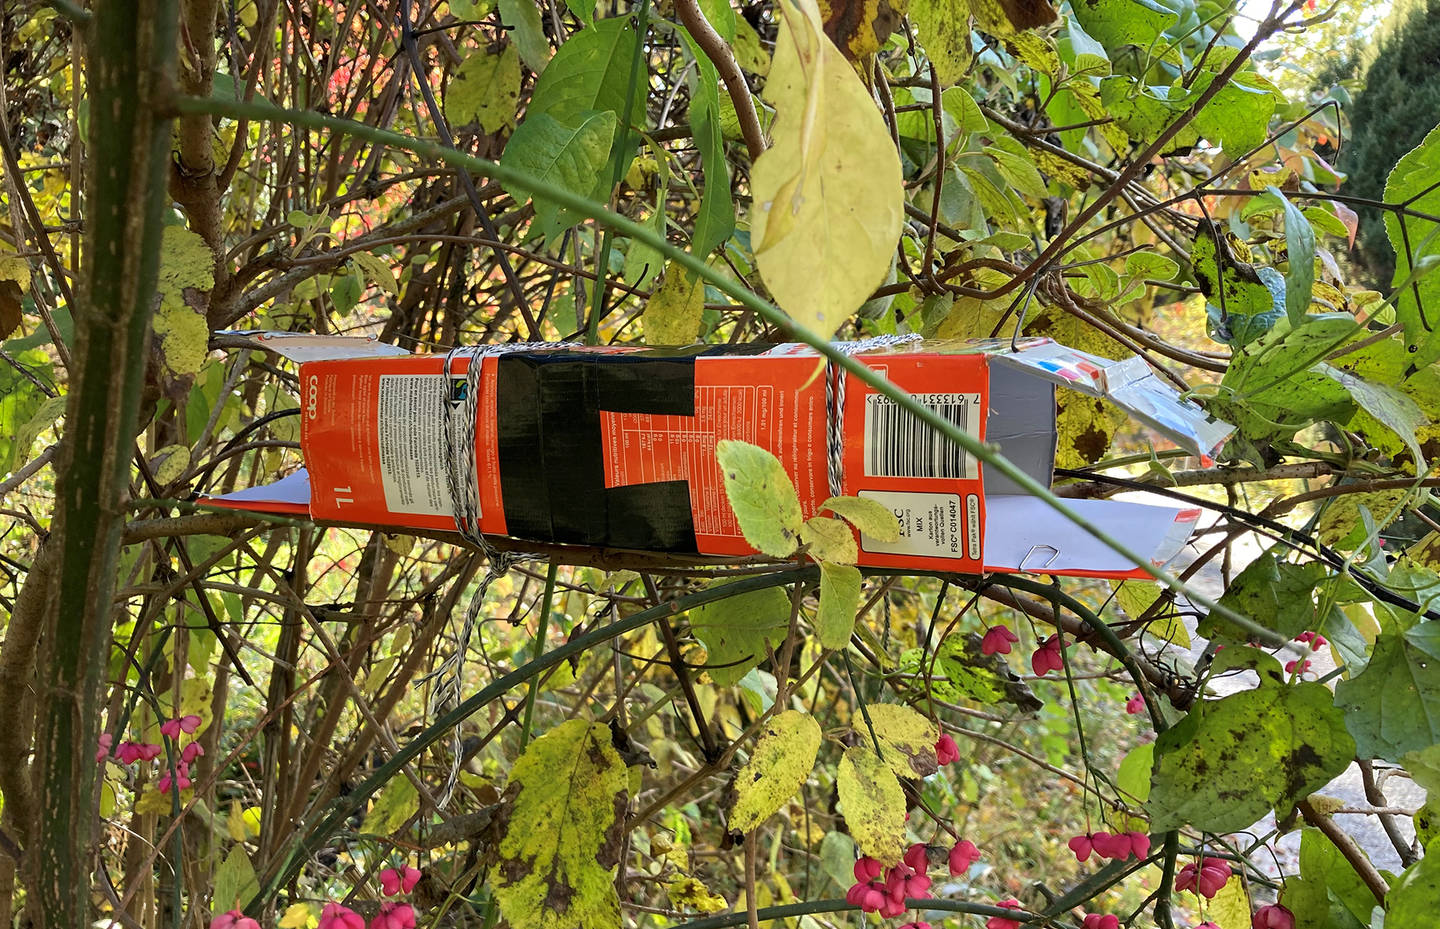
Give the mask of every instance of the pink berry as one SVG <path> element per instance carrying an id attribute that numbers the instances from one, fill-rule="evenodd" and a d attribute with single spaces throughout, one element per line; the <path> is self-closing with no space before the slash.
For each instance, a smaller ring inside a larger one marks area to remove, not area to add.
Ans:
<path id="1" fill-rule="evenodd" d="M 325 903 L 319 922 L 318 929 L 365 929 L 365 924 L 362 916 L 349 908 L 335 902 Z"/>
<path id="2" fill-rule="evenodd" d="M 1263 905 L 1257 910 L 1252 918 L 1252 929 L 1296 929 L 1296 920 L 1294 914 L 1287 908 L 1278 904 Z"/>
<path id="3" fill-rule="evenodd" d="M 987 656 L 997 654 L 1007 655 L 1011 653 L 1013 643 L 1018 642 L 1018 636 L 1007 627 L 1002 625 L 998 625 L 988 628 L 982 639 L 981 650 L 983 655 Z"/>
<path id="4" fill-rule="evenodd" d="M 971 867 L 980 857 L 980 851 L 970 840 L 960 840 L 950 851 L 948 857 L 949 872 L 954 877 L 968 872 Z"/>
<path id="5" fill-rule="evenodd" d="M 1079 862 L 1083 862 L 1087 861 L 1094 849 L 1092 838 L 1090 835 L 1077 835 L 1069 840 L 1068 846 Z"/>

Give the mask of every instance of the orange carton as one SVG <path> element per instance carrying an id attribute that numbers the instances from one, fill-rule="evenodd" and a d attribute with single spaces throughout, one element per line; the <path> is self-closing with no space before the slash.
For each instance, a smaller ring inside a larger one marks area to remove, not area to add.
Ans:
<path id="1" fill-rule="evenodd" d="M 800 344 L 651 349 L 524 346 L 437 355 L 387 355 L 371 342 L 362 357 L 323 357 L 356 349 L 308 348 L 294 338 L 270 340 L 267 347 L 306 359 L 300 368 L 304 471 L 277 484 L 212 499 L 214 503 L 244 508 L 305 513 L 319 522 L 439 530 L 584 546 L 711 555 L 752 555 L 729 506 L 714 449 L 721 439 L 746 440 L 775 454 L 790 475 L 807 518 L 834 494 L 876 499 L 894 513 L 901 533 L 897 542 L 858 537 L 861 566 L 974 573 L 1020 570 L 1105 577 L 1147 576 L 1040 502 L 1027 495 L 878 393 Z M 994 345 L 914 342 L 851 346 L 857 358 L 978 439 L 988 441 L 1041 483 L 1050 481 L 1056 447 L 1054 381 L 1070 384 L 1063 348 L 1042 340 L 1026 343 L 1030 358 L 996 352 Z M 1199 512 L 1121 502 L 1076 500 L 1070 505 L 1159 564 L 1168 561 L 1188 538 Z M 1079 377 L 1092 392 L 1103 390 L 1103 370 L 1082 357 Z"/>

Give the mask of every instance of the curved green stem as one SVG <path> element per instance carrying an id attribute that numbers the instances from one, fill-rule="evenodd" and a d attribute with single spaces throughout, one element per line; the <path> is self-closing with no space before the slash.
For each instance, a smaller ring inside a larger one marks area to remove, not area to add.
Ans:
<path id="1" fill-rule="evenodd" d="M 321 818 L 300 833 L 256 895 L 245 905 L 245 913 L 256 917 L 279 890 L 297 876 L 309 857 L 343 828 L 347 819 L 407 764 L 444 737 L 461 722 L 513 688 L 535 678 L 550 667 L 623 634 L 658 620 L 665 620 L 699 606 L 760 589 L 800 582 L 816 583 L 819 571 L 812 566 L 783 570 L 705 589 L 649 608 L 575 638 L 499 678 L 431 724 L 346 795 L 337 798 L 318 814 Z"/>
<path id="2" fill-rule="evenodd" d="M 1028 915 L 1026 911 L 960 900 L 911 898 L 906 900 L 907 909 L 950 912 L 987 917 L 1011 918 L 1023 923 Z M 760 922 L 782 920 L 805 915 L 858 911 L 859 907 L 841 899 L 827 899 L 757 909 L 757 916 Z M 744 911 L 708 917 L 671 925 L 670 929 L 724 929 L 745 924 L 748 916 Z"/>

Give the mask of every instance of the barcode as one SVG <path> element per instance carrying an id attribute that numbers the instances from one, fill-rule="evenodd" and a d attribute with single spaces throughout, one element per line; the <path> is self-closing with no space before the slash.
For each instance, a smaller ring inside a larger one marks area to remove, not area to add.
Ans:
<path id="1" fill-rule="evenodd" d="M 865 475 L 873 477 L 899 477 L 957 479 L 979 477 L 976 463 L 961 446 L 940 434 L 886 397 L 870 394 L 866 399 L 864 439 Z M 972 421 L 979 404 L 979 394 L 918 394 L 914 397 L 926 407 L 966 432 L 976 434 Z"/>

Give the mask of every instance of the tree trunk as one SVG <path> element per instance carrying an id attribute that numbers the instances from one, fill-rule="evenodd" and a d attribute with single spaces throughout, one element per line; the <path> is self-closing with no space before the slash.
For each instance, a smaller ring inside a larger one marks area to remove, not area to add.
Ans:
<path id="1" fill-rule="evenodd" d="M 95 762 L 102 679 L 110 644 L 115 572 L 146 361 L 147 330 L 154 306 L 171 138 L 170 118 L 177 51 L 176 0 L 103 0 L 95 5 L 90 25 L 88 81 L 90 116 L 85 258 L 74 312 L 75 340 L 63 449 L 57 462 L 57 500 L 52 539 L 59 549 L 44 620 L 35 746 L 36 810 L 26 862 L 29 922 L 45 927 L 75 927 L 90 924 L 92 847 L 97 817 L 92 804 L 99 768 Z"/>

